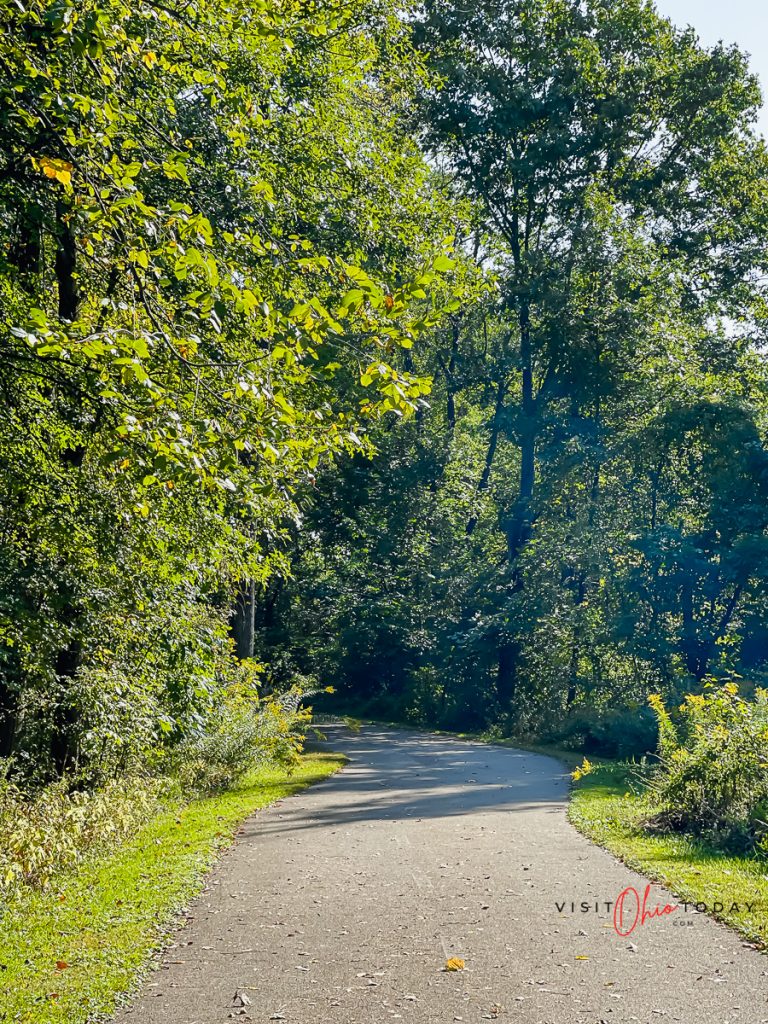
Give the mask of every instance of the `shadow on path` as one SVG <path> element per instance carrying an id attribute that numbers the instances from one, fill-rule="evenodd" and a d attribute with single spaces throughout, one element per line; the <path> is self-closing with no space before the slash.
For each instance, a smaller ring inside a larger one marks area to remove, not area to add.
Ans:
<path id="1" fill-rule="evenodd" d="M 246 835 L 266 835 L 362 822 L 391 821 L 403 818 L 431 819 L 465 815 L 484 809 L 513 813 L 547 810 L 560 813 L 567 800 L 569 781 L 567 769 L 555 759 L 523 751 L 418 733 L 369 728 L 357 735 L 342 726 L 325 726 L 323 749 L 343 752 L 351 760 L 342 772 L 315 789 L 330 788 L 333 798 L 318 806 L 310 818 L 301 798 L 287 798 L 281 804 L 279 816 L 255 817 L 246 828 Z"/>

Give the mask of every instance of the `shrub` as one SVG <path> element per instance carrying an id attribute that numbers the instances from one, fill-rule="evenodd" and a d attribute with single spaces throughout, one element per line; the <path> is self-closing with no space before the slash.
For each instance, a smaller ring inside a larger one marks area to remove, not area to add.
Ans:
<path id="1" fill-rule="evenodd" d="M 87 855 L 118 844 L 162 805 L 163 797 L 180 790 L 183 797 L 227 788 L 260 763 L 278 763 L 289 768 L 298 761 L 311 711 L 301 705 L 313 692 L 311 680 L 299 678 L 286 693 L 260 693 L 262 668 L 254 662 L 229 663 L 229 681 L 219 689 L 214 707 L 200 722 L 198 730 L 169 745 L 152 763 L 153 774 L 132 772 L 120 779 L 104 778 L 94 771 L 94 757 L 86 757 L 87 770 L 71 770 L 55 782 L 30 789 L 31 774 L 21 772 L 17 760 L 6 762 L 0 773 L 0 894 L 7 899 L 26 886 L 45 887 L 60 872 L 77 866 Z M 123 748 L 120 733 L 121 720 L 110 723 L 95 700 L 90 704 L 90 721 L 99 725 L 92 733 L 104 747 L 106 762 L 113 772 Z M 146 720 L 133 725 L 134 732 L 145 729 L 149 736 L 151 719 L 148 714 Z M 119 691 L 117 684 L 103 702 L 107 707 Z M 83 744 L 89 742 L 89 733 L 83 730 Z"/>
<path id="2" fill-rule="evenodd" d="M 262 667 L 253 662 L 246 661 L 239 663 L 232 682 L 220 692 L 218 704 L 199 732 L 186 738 L 172 749 L 167 760 L 167 768 L 178 780 L 185 791 L 211 792 L 227 788 L 259 764 L 277 763 L 289 768 L 296 764 L 304 741 L 304 729 L 311 719 L 311 710 L 302 707 L 302 702 L 314 693 L 311 680 L 299 677 L 290 689 L 282 693 L 265 695 L 260 692 Z"/>
<path id="3" fill-rule="evenodd" d="M 160 805 L 164 787 L 161 781 L 144 778 L 113 780 L 95 792 L 71 791 L 73 780 L 66 777 L 32 795 L 26 795 L 6 778 L 0 784 L 0 893 L 7 898 L 25 886 L 46 887 L 57 872 L 75 867 L 88 855 L 113 846 L 125 838 Z"/>
<path id="4" fill-rule="evenodd" d="M 650 702 L 658 720 L 660 763 L 650 783 L 661 809 L 657 822 L 674 829 L 704 832 L 729 844 L 759 845 L 766 826 L 761 822 L 768 799 L 768 690 L 758 690 L 752 702 L 741 697 L 735 683 L 717 687 L 710 685 L 705 694 L 687 696 L 679 709 L 676 723 L 659 696 L 651 696 Z"/>
<path id="5" fill-rule="evenodd" d="M 655 749 L 657 728 L 653 714 L 649 709 L 638 706 L 628 706 L 613 709 L 601 710 L 594 709 L 574 711 L 562 724 L 543 733 L 544 740 L 593 755 L 610 758 L 623 759 L 644 756 Z"/>

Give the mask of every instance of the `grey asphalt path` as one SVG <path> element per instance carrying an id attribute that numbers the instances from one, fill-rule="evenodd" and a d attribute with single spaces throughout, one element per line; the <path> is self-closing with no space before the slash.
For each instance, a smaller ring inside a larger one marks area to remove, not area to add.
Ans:
<path id="1" fill-rule="evenodd" d="M 646 882 L 579 835 L 566 821 L 567 776 L 558 761 L 528 753 L 426 735 L 366 727 L 359 736 L 332 727 L 329 746 L 347 753 L 352 761 L 339 775 L 255 815 L 210 878 L 208 885 L 133 1007 L 118 1018 L 120 1024 L 220 1024 L 228 1022 L 284 1020 L 293 1024 L 424 1024 L 497 1020 L 518 1024 L 664 1024 L 766 1024 L 768 1020 L 768 958 L 743 945 L 738 936 L 701 914 L 680 912 L 650 921 L 626 939 L 614 933 L 610 912 L 571 913 L 570 903 L 613 901 L 628 886 L 643 891 Z M 463 972 L 443 972 L 444 961 L 456 955 L 466 962 Z M 657 906 L 672 898 L 656 886 L 650 905 Z"/>

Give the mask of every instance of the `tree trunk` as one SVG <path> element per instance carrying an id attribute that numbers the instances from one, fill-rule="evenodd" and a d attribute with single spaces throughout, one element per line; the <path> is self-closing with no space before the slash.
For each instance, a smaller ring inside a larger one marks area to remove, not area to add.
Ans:
<path id="1" fill-rule="evenodd" d="M 683 628 L 680 643 L 681 650 L 687 671 L 699 682 L 705 677 L 707 669 L 707 660 L 697 633 L 694 616 L 693 599 L 693 589 L 691 583 L 686 579 L 682 589 L 681 600 L 683 616 Z"/>
<path id="2" fill-rule="evenodd" d="M 254 654 L 255 644 L 256 585 L 254 581 L 244 581 L 240 586 L 231 618 L 231 631 L 235 643 L 236 655 L 240 660 L 252 658 Z"/>
<path id="3" fill-rule="evenodd" d="M 566 704 L 567 710 L 571 708 L 575 702 L 577 694 L 578 680 L 578 648 L 575 636 L 572 643 L 569 673 L 569 679 L 566 700 Z"/>
<path id="4" fill-rule="evenodd" d="M 54 712 L 50 745 L 51 758 L 56 771 L 60 775 L 71 765 L 74 755 L 73 742 L 77 716 L 75 708 L 69 705 L 66 699 L 66 691 L 76 674 L 82 659 L 82 646 L 75 629 L 83 611 L 77 606 L 75 593 L 65 592 L 61 618 L 64 623 L 73 628 L 74 634 L 65 648 L 58 652 L 53 668 L 62 687 Z M 61 319 L 75 321 L 78 312 L 79 294 L 76 276 L 76 244 L 74 231 L 66 205 L 59 199 L 56 207 L 57 231 L 54 269 L 58 291 L 58 314 Z M 77 468 L 81 465 L 85 454 L 85 450 L 81 445 L 62 453 L 63 464 Z"/>
<path id="5" fill-rule="evenodd" d="M 517 499 L 510 514 L 504 524 L 508 558 L 512 571 L 512 593 L 518 593 L 522 590 L 523 582 L 518 563 L 521 554 L 530 537 L 532 522 L 531 503 L 534 493 L 536 480 L 535 469 L 536 444 L 538 431 L 537 404 L 534 396 L 532 350 L 530 335 L 530 312 L 528 302 L 523 300 L 519 312 L 522 382 L 520 437 L 520 473 Z M 505 641 L 501 644 L 498 657 L 498 692 L 504 711 L 511 711 L 519 688 L 519 671 L 521 648 L 518 642 Z"/>
<path id="6" fill-rule="evenodd" d="M 77 263 L 75 234 L 64 204 L 60 200 L 57 204 L 57 245 L 55 259 L 55 273 L 58 289 L 58 308 L 59 318 L 73 322 L 77 316 L 79 300 L 78 282 L 76 276 Z"/>
<path id="7" fill-rule="evenodd" d="M 446 414 L 449 432 L 452 436 L 456 427 L 455 386 L 455 372 L 460 330 L 458 318 L 453 317 L 452 322 L 451 355 L 446 372 L 447 404 Z"/>
<path id="8" fill-rule="evenodd" d="M 55 664 L 55 670 L 60 686 L 53 714 L 50 744 L 50 755 L 57 776 L 61 777 L 75 760 L 75 728 L 77 724 L 77 711 L 67 701 L 68 686 L 74 678 L 81 661 L 82 653 L 79 639 L 73 639 L 65 648 L 59 651 Z"/>
<path id="9" fill-rule="evenodd" d="M 519 656 L 520 656 L 519 645 L 513 641 L 507 640 L 499 646 L 496 684 L 497 696 L 503 714 L 510 712 L 514 705 L 517 692 Z"/>
<path id="10" fill-rule="evenodd" d="M 0 676 L 0 759 L 10 756 L 13 751 L 18 707 L 18 694 Z"/>
<path id="11" fill-rule="evenodd" d="M 493 463 L 498 445 L 506 392 L 506 384 L 502 382 L 497 385 L 497 395 L 491 427 L 491 432 L 483 469 L 477 490 L 478 497 L 488 490 Z M 466 535 L 471 536 L 474 532 L 478 523 L 478 514 L 473 514 L 467 524 Z"/>

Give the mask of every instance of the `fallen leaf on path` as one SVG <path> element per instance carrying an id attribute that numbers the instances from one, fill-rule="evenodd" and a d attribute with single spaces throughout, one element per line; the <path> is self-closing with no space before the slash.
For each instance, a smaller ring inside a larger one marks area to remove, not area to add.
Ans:
<path id="1" fill-rule="evenodd" d="M 576 960 L 585 961 L 591 959 L 587 956 L 580 955 L 575 957 Z"/>
<path id="2" fill-rule="evenodd" d="M 465 961 L 460 958 L 451 958 L 446 961 L 444 969 L 445 971 L 450 972 L 460 971 L 465 969 Z"/>

